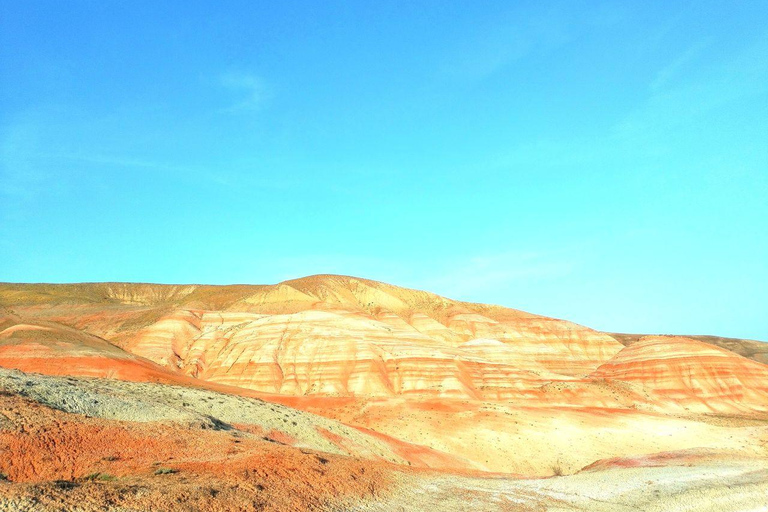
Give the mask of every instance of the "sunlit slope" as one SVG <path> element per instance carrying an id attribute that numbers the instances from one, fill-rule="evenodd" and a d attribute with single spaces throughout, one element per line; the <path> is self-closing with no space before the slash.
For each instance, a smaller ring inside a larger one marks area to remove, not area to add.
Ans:
<path id="1" fill-rule="evenodd" d="M 68 377 L 46 377 L 0 368 L 0 446 L 3 455 L 0 459 L 0 510 L 16 511 L 29 510 L 201 510 L 230 511 L 254 509 L 276 512 L 303 510 L 342 510 L 350 500 L 369 498 L 385 489 L 394 463 L 405 463 L 382 439 L 321 417 L 263 401 L 185 387 Z"/>
<path id="2" fill-rule="evenodd" d="M 132 353 L 181 373 L 212 381 L 267 392 L 302 394 L 389 396 L 411 394 L 499 399 L 525 388 L 536 387 L 553 378 L 569 378 L 587 375 L 623 347 L 610 336 L 572 323 L 501 307 L 454 301 L 429 293 L 346 276 L 314 276 L 270 286 L 189 286 L 125 284 L 59 285 L 4 285 L 0 294 L 4 304 L 25 316 L 59 322 L 107 339 Z"/>
<path id="3" fill-rule="evenodd" d="M 124 380 L 155 381 L 169 382 L 176 381 L 184 381 L 183 376 L 170 373 L 164 368 L 148 360 L 126 352 L 100 338 L 61 324 L 46 321 L 32 323 L 21 320 L 18 316 L 0 315 L 0 366 L 30 372 L 38 372 L 50 375 L 70 375 L 100 377 L 110 377 Z"/>
<path id="4" fill-rule="evenodd" d="M 614 358 L 604 364 L 592 374 L 590 378 L 636 383 L 652 394 L 653 402 L 659 405 L 703 412 L 732 412 L 744 409 L 768 411 L 768 366 L 745 358 L 727 350 L 692 339 L 681 337 L 647 336 L 619 352 Z"/>
<path id="5" fill-rule="evenodd" d="M 734 352 L 742 356 L 764 364 L 768 364 L 768 343 L 755 340 L 706 335 L 687 335 L 683 336 L 671 336 L 674 337 L 681 337 L 693 339 Z M 610 333 L 616 340 L 627 346 L 638 342 L 648 335 L 638 334 L 614 333 Z"/>
<path id="6" fill-rule="evenodd" d="M 624 345 L 611 335 L 568 322 L 492 305 L 464 303 L 429 293 L 346 276 L 314 276 L 273 285 L 196 286 L 107 283 L 72 285 L 0 285 L 0 366 L 50 374 L 112 377 L 124 380 L 166 382 L 248 396 L 258 395 L 358 427 L 374 436 L 382 435 L 393 451 L 410 464 L 455 470 L 485 470 L 545 476 L 561 471 L 571 473 L 599 459 L 703 448 L 741 456 L 763 457 L 766 432 L 768 367 L 711 344 L 678 337 L 649 337 Z"/>

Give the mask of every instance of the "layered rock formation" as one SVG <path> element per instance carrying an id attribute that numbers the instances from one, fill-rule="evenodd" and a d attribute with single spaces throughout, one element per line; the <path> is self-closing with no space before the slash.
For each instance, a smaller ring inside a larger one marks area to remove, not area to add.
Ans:
<path id="1" fill-rule="evenodd" d="M 425 292 L 345 276 L 314 276 L 267 286 L 188 286 L 108 283 L 69 285 L 0 285 L 0 366 L 40 373 L 105 377 L 137 381 L 159 381 L 269 399 L 386 435 L 392 447 L 410 463 L 447 468 L 552 475 L 555 467 L 571 473 L 598 458 L 640 454 L 683 447 L 727 450 L 761 457 L 768 434 L 759 427 L 768 415 L 768 366 L 710 344 L 682 337 L 617 337 L 564 321 L 497 306 L 459 302 Z M 724 414 L 746 428 L 734 433 Z M 763 353 L 750 345 L 749 354 Z"/>
<path id="2" fill-rule="evenodd" d="M 755 410 L 768 411 L 768 366 L 752 361 L 727 350 L 692 339 L 681 337 L 647 336 L 623 350 L 593 373 L 590 378 L 636 383 L 653 394 L 653 402 L 659 405 L 679 407 L 684 409 L 705 412 L 714 411 Z"/>
<path id="3" fill-rule="evenodd" d="M 550 403 L 558 398 L 553 388 L 569 399 L 578 396 L 583 402 L 603 392 L 588 383 L 604 380 L 639 384 L 668 401 L 687 399 L 690 403 L 715 399 L 761 405 L 764 399 L 759 377 L 766 366 L 728 358 L 734 354 L 702 343 L 668 337 L 643 340 L 617 336 L 628 348 L 613 337 L 576 324 L 498 306 L 464 303 L 424 292 L 347 276 L 314 276 L 266 286 L 231 286 L 163 285 L 112 283 L 64 285 L 0 285 L 0 302 L 5 308 L 0 363 L 21 368 L 24 360 L 57 357 L 71 366 L 70 356 L 103 358 L 114 363 L 87 361 L 84 366 L 109 368 L 113 373 L 129 361 L 132 366 L 158 371 L 150 361 L 176 374 L 257 391 L 287 395 L 352 396 L 432 396 L 493 400 L 505 400 L 522 396 L 538 396 Z M 713 356 L 720 364 L 711 376 Z"/>
<path id="4" fill-rule="evenodd" d="M 84 360 L 82 373 L 100 374 L 135 371 L 157 372 L 160 367 L 177 375 L 269 393 L 295 395 L 379 397 L 410 396 L 497 400 L 532 397 L 550 404 L 619 404 L 644 402 L 651 392 L 658 402 L 702 410 L 711 401 L 736 402 L 735 408 L 764 408 L 764 366 L 703 342 L 677 337 L 640 338 L 623 335 L 610 336 L 576 324 L 498 306 L 459 302 L 425 292 L 352 277 L 325 275 L 293 280 L 274 285 L 197 286 L 112 283 L 60 285 L 0 285 L 0 329 L 0 364 L 29 370 L 34 362 L 46 357 L 52 368 L 72 366 L 73 356 Z M 631 386 L 623 391 L 616 395 L 620 382 Z M 609 393 L 601 382 L 614 382 Z M 731 406 L 719 404 L 718 411 Z"/>
<path id="5" fill-rule="evenodd" d="M 768 343 L 753 340 L 736 338 L 728 338 L 719 336 L 699 335 L 691 335 L 681 336 L 667 335 L 667 337 L 682 337 L 692 339 L 722 348 L 763 364 L 768 364 Z M 642 334 L 610 333 L 616 340 L 627 346 L 638 342 L 647 336 Z"/>
<path id="6" fill-rule="evenodd" d="M 417 394 L 471 398 L 503 399 L 523 389 L 535 388 L 551 381 L 587 375 L 623 347 L 609 336 L 575 324 L 499 307 L 460 303 L 430 294 L 358 279 L 335 276 L 320 276 L 256 289 L 218 311 L 176 308 L 155 322 L 117 341 L 124 349 L 182 373 L 215 382 L 267 392 L 294 395 L 314 394 L 327 395 L 387 396 Z"/>
<path id="7" fill-rule="evenodd" d="M 169 382 L 179 380 L 160 366 L 146 359 L 129 354 L 101 339 L 83 332 L 56 323 L 27 323 L 8 316 L 0 317 L 0 366 L 25 371 L 39 372 L 51 375 L 71 375 L 114 378 L 126 380 L 155 381 Z"/>

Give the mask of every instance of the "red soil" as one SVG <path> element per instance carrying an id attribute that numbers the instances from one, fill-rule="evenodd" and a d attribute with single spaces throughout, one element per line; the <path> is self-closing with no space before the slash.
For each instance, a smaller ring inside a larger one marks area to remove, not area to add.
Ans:
<path id="1" fill-rule="evenodd" d="M 0 350 L 0 366 L 7 368 L 20 370 L 29 373 L 43 373 L 47 375 L 113 378 L 121 380 L 140 382 L 185 383 L 183 379 L 179 379 L 162 368 L 154 368 L 148 364 L 144 364 L 131 360 L 111 359 L 97 356 L 69 357 L 25 357 L 17 353 L 10 355 L 8 350 Z"/>
<path id="2" fill-rule="evenodd" d="M 4 427 L 0 432 L 0 472 L 17 485 L 0 485 L 0 497 L 32 497 L 53 504 L 76 503 L 97 510 L 106 503 L 143 510 L 233 510 L 254 509 L 272 511 L 315 510 L 327 504 L 359 499 L 386 490 L 392 468 L 386 464 L 301 450 L 253 437 L 238 431 L 197 430 L 171 425 L 130 423 L 90 418 L 51 409 L 17 396 L 2 395 L 0 399 L 0 412 Z M 170 474 L 155 474 L 160 467 L 178 471 Z"/>

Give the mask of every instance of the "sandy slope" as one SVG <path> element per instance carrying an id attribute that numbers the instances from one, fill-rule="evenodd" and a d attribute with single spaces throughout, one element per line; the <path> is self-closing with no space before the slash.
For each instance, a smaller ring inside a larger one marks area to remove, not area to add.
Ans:
<path id="1" fill-rule="evenodd" d="M 678 408 L 685 411 L 711 412 L 768 411 L 768 366 L 743 357 L 725 349 L 686 337 L 645 336 L 639 341 L 622 350 L 590 375 L 591 379 L 602 379 L 614 382 L 634 383 L 641 386 L 650 394 L 649 401 L 659 407 L 670 409 Z"/>
<path id="2" fill-rule="evenodd" d="M 453 400 L 427 400 L 423 401 L 396 399 L 369 400 L 353 404 L 341 402 L 335 403 L 316 398 L 289 402 L 294 406 L 333 417 L 348 424 L 362 426 L 420 445 L 451 454 L 467 461 L 469 468 L 526 475 L 551 476 L 557 471 L 571 474 L 599 459 L 702 447 L 757 457 L 768 457 L 768 418 L 747 420 L 740 416 L 674 415 L 631 409 L 559 406 Z"/>
<path id="3" fill-rule="evenodd" d="M 745 357 L 764 364 L 768 364 L 768 343 L 755 340 L 706 335 L 687 335 L 682 337 L 693 339 L 731 351 Z M 631 345 L 638 342 L 649 335 L 646 334 L 609 333 L 613 338 L 625 345 Z M 679 337 L 674 335 L 668 335 L 666 336 Z"/>
<path id="4" fill-rule="evenodd" d="M 176 386 L 128 383 L 111 380 L 48 377 L 9 370 L 0 371 L 0 510 L 265 510 L 269 511 L 330 510 L 387 488 L 394 465 L 388 461 L 404 463 L 385 440 L 311 414 L 257 400 Z"/>
<path id="5" fill-rule="evenodd" d="M 538 480 L 523 480 L 466 478 L 450 476 L 409 476 L 384 500 L 369 500 L 347 509 L 350 512 L 379 512 L 390 511 L 411 512 L 433 510 L 464 512 L 500 511 L 519 512 L 559 511 L 620 512 L 765 512 L 768 508 L 768 464 L 765 460 L 722 462 L 714 464 L 701 463 L 693 466 L 673 465 L 666 467 L 616 468 L 564 477 Z"/>

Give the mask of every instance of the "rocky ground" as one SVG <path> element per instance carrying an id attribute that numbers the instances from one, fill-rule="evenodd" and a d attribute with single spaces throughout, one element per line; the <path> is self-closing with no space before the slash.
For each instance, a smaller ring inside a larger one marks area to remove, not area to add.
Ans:
<path id="1" fill-rule="evenodd" d="M 570 476 L 530 479 L 495 476 L 481 477 L 411 468 L 390 448 L 392 444 L 331 420 L 266 401 L 168 385 L 39 375 L 0 369 L 0 511 L 224 511 L 247 510 L 282 511 L 307 510 L 372 512 L 377 511 L 577 510 L 602 511 L 642 510 L 717 511 L 764 510 L 768 505 L 768 459 L 712 450 L 691 450 L 652 457 L 607 459 Z"/>
<path id="2" fill-rule="evenodd" d="M 389 485 L 392 464 L 385 459 L 398 460 L 383 442 L 332 421 L 306 413 L 256 400 L 157 384 L 137 384 L 114 381 L 47 377 L 0 369 L 0 510 L 270 510 L 327 510 L 361 498 L 374 496 Z M 338 455 L 355 451 L 355 457 Z"/>

